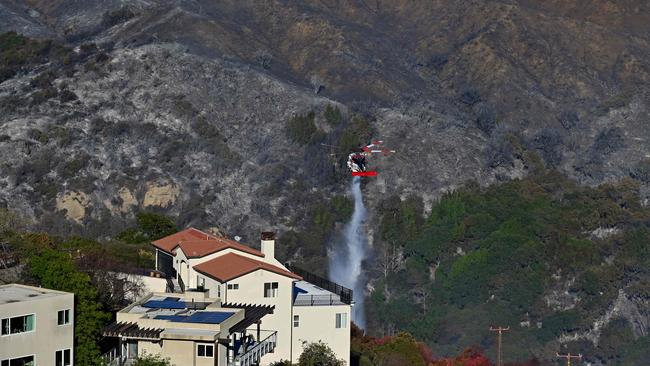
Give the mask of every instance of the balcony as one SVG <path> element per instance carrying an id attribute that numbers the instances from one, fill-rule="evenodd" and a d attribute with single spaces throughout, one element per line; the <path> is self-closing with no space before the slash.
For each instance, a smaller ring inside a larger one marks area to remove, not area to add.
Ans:
<path id="1" fill-rule="evenodd" d="M 277 331 L 265 331 L 268 335 L 260 341 L 247 344 L 243 344 L 235 350 L 236 354 L 233 361 L 228 363 L 228 366 L 251 366 L 259 364 L 263 356 L 274 351 L 277 343 Z"/>
<path id="2" fill-rule="evenodd" d="M 338 295 L 331 294 L 329 295 L 311 295 L 299 294 L 295 299 L 293 305 L 296 306 L 318 306 L 339 305 L 343 305 L 345 304 Z"/>
<path id="3" fill-rule="evenodd" d="M 300 268 L 289 265 L 285 266 L 292 272 L 301 276 L 303 280 L 317 286 L 337 296 L 327 297 L 330 295 L 312 295 L 319 297 L 312 300 L 323 302 L 320 304 L 314 303 L 310 305 L 327 305 L 328 298 L 331 303 L 328 305 L 345 304 L 350 305 L 353 300 L 353 292 L 352 290 L 307 271 Z M 300 300 L 301 304 L 293 304 L 296 305 L 309 305 L 301 298 L 305 296 L 303 294 L 300 299 L 295 300 Z M 338 299 L 338 303 L 334 302 Z"/>

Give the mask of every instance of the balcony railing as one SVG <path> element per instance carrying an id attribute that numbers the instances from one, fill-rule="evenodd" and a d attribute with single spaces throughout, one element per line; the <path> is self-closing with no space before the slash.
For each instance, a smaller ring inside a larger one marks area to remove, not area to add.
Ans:
<path id="1" fill-rule="evenodd" d="M 316 306 L 337 305 L 341 305 L 345 304 L 338 295 L 330 294 L 332 295 L 309 295 L 299 294 L 296 298 L 293 305 L 296 306 Z"/>
<path id="2" fill-rule="evenodd" d="M 268 336 L 261 341 L 256 343 L 242 353 L 234 357 L 234 361 L 228 364 L 230 366 L 249 366 L 258 365 L 262 357 L 267 354 L 271 352 L 275 349 L 277 342 L 277 332 L 274 331 Z"/>
<path id="3" fill-rule="evenodd" d="M 304 280 L 324 289 L 333 293 L 337 295 L 342 303 L 350 305 L 353 299 L 353 291 L 345 287 L 314 274 L 300 268 L 289 265 L 285 266 L 292 272 L 301 276 Z"/>

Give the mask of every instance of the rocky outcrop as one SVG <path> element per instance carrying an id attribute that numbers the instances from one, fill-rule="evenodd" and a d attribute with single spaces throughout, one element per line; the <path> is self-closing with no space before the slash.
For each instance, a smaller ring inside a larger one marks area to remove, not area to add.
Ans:
<path id="1" fill-rule="evenodd" d="M 67 218 L 80 224 L 86 216 L 86 211 L 90 204 L 90 200 L 86 194 L 82 192 L 69 191 L 57 196 L 56 205 L 57 210 L 64 211 Z"/>
<path id="2" fill-rule="evenodd" d="M 159 184 L 151 183 L 146 186 L 147 188 L 144 197 L 143 203 L 143 207 L 148 207 L 153 206 L 163 208 L 167 208 L 175 203 L 179 194 L 180 190 L 178 187 L 170 183 L 164 184 Z"/>

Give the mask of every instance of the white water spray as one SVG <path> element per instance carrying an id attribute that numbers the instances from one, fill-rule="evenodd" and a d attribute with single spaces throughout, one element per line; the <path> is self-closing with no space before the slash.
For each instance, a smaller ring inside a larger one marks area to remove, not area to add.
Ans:
<path id="1" fill-rule="evenodd" d="M 344 243 L 334 246 L 334 250 L 333 254 L 330 258 L 329 271 L 330 280 L 340 284 L 353 290 L 353 296 L 355 302 L 352 313 L 352 319 L 360 328 L 365 328 L 364 299 L 365 279 L 362 273 L 361 265 L 366 256 L 366 236 L 362 226 L 366 218 L 366 210 L 364 206 L 359 177 L 354 177 L 352 183 L 351 188 L 354 199 L 354 211 L 351 219 L 345 227 L 343 235 Z"/>

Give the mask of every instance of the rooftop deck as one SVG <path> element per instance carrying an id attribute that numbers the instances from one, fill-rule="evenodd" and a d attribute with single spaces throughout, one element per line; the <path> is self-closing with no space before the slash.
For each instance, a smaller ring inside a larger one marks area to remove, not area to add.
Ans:
<path id="1" fill-rule="evenodd" d="M 299 281 L 295 283 L 294 292 L 294 306 L 316 306 L 339 305 L 345 305 L 340 296 L 330 291 L 326 290 L 307 281 Z"/>
<path id="2" fill-rule="evenodd" d="M 68 293 L 49 289 L 29 286 L 16 284 L 9 284 L 7 285 L 0 286 L 0 305 L 8 303 L 22 302 L 27 301 L 39 300 L 52 297 L 73 295 Z"/>
<path id="3" fill-rule="evenodd" d="M 142 314 L 141 319 L 148 319 L 165 320 L 174 323 L 216 324 L 221 323 L 235 314 L 235 311 L 222 310 L 217 308 L 207 309 L 212 302 L 188 301 L 178 297 L 162 296 L 153 296 L 144 301 L 126 309 L 126 313 L 133 314 Z"/>
<path id="4" fill-rule="evenodd" d="M 294 294 L 294 306 L 323 305 L 339 305 L 344 304 L 351 305 L 353 298 L 353 291 L 345 287 L 295 266 L 287 265 L 286 267 L 291 271 L 301 276 L 303 280 L 296 283 L 298 289 Z"/>

